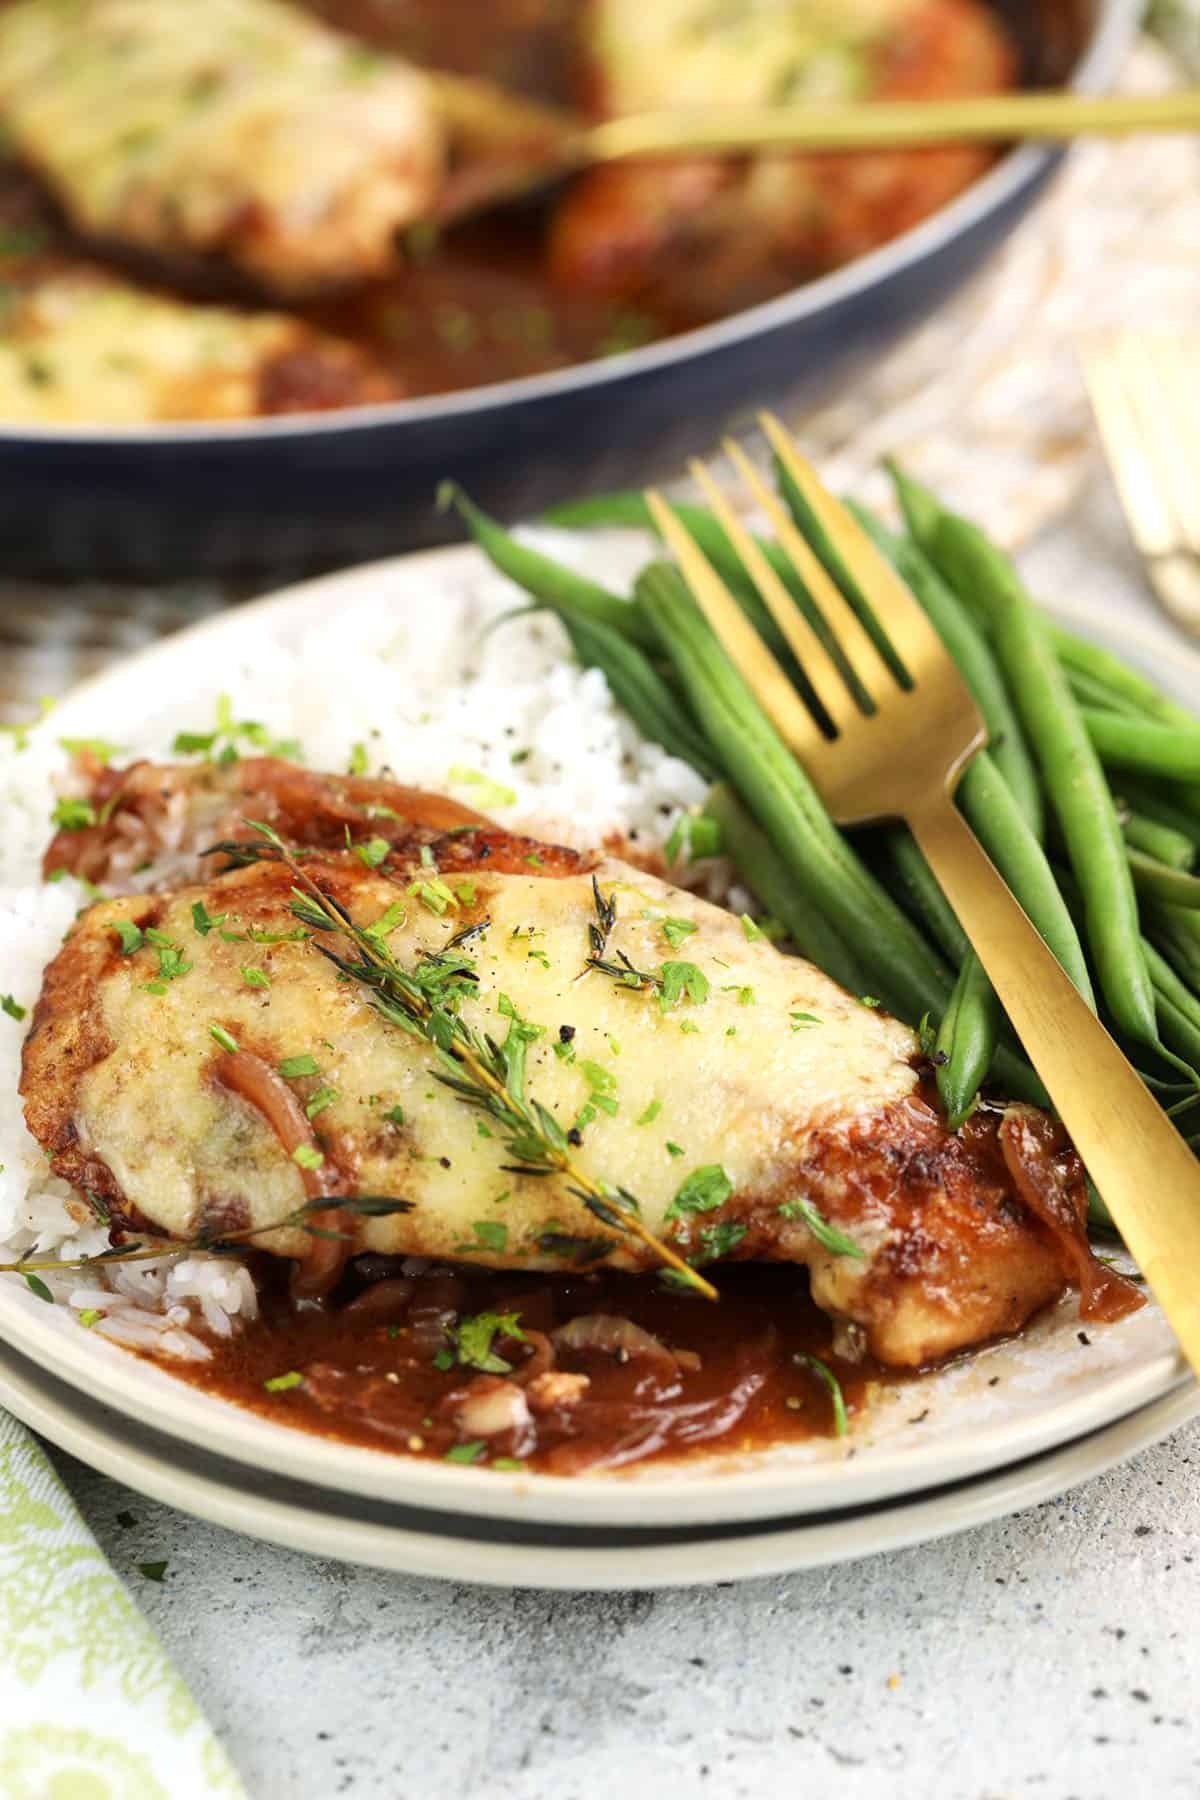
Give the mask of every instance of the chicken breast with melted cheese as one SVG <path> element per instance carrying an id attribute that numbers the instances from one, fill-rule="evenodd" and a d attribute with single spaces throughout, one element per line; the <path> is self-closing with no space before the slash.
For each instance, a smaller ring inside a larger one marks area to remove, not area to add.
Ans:
<path id="1" fill-rule="evenodd" d="M 382 55 L 278 0 L 17 0 L 0 10 L 0 105 L 16 151 L 40 173 L 79 232 L 167 257 L 223 257 L 276 291 L 289 293 L 371 277 L 395 265 L 397 232 L 433 213 L 460 111 L 467 110 L 467 128 L 505 137 L 518 106 L 480 84 L 449 84 L 445 106 L 440 82 L 397 57 Z"/>
<path id="2" fill-rule="evenodd" d="M 952 145 L 918 151 L 680 159 L 668 165 L 631 162 L 597 170 L 577 184 L 555 217 L 551 247 L 556 275 L 564 287 L 676 307 L 688 317 L 709 317 L 777 293 L 782 286 L 834 268 L 899 234 L 960 191 L 989 165 L 988 149 Z M 741 106 L 791 106 L 876 98 L 931 98 L 999 91 L 1013 84 L 1017 71 L 1014 52 L 991 8 L 963 0 L 754 0 L 753 5 L 713 6 L 710 0 L 592 0 L 586 11 L 587 76 L 584 103 L 591 115 L 606 118 L 644 111 Z"/>
<path id="3" fill-rule="evenodd" d="M 986 1109 L 955 1137 L 923 1095 L 914 1034 L 760 938 L 749 942 L 738 918 L 616 858 L 591 858 L 502 832 L 452 804 L 376 781 L 319 777 L 261 758 L 229 769 L 136 767 L 98 777 L 95 823 L 57 838 L 47 864 L 117 878 L 154 843 L 171 845 L 167 891 L 131 894 L 88 908 L 49 969 L 23 1059 L 26 1119 L 59 1175 L 100 1197 L 118 1224 L 175 1240 L 274 1227 L 319 1199 L 347 1237 L 314 1239 L 294 1223 L 258 1238 L 321 1288 L 347 1253 L 367 1249 L 553 1272 L 591 1260 L 634 1271 L 659 1265 L 653 1246 L 597 1220 L 563 1178 L 522 1173 L 500 1130 L 445 1083 L 433 1046 L 381 1012 L 378 994 L 323 953 L 352 954 L 344 937 L 297 920 L 294 871 L 272 859 L 196 876 L 229 859 L 193 854 L 229 829 L 261 848 L 244 819 L 263 819 L 300 851 L 304 879 L 410 970 L 453 956 L 459 1016 L 498 1042 L 522 1038 L 526 1092 L 554 1117 L 587 1176 L 635 1196 L 645 1229 L 699 1267 L 731 1257 L 807 1263 L 817 1303 L 857 1328 L 880 1360 L 911 1366 L 1016 1327 L 1075 1278 L 1094 1296 L 1106 1279 L 1085 1250 L 1082 1170 L 1053 1124 L 1030 1109 Z M 338 1199 L 366 1195 L 405 1200 L 411 1209 L 374 1218 L 338 1208 Z M 642 972 L 638 983 L 587 965 L 599 932 L 607 967 Z"/>

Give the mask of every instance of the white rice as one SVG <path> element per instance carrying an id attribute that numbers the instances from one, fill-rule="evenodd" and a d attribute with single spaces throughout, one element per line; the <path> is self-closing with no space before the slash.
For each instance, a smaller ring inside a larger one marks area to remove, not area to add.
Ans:
<path id="1" fill-rule="evenodd" d="M 388 573 L 350 603 L 340 599 L 304 626 L 248 617 L 235 636 L 219 632 L 156 672 L 138 717 L 72 716 L 71 733 L 115 740 L 122 753 L 170 759 L 177 730 L 212 730 L 220 696 L 228 695 L 235 720 L 258 720 L 277 738 L 298 738 L 311 769 L 345 771 L 356 745 L 364 746 L 370 774 L 388 770 L 404 783 L 452 794 L 516 830 L 586 848 L 620 834 L 648 852 L 664 845 L 681 812 L 702 800 L 705 786 L 691 768 L 644 740 L 614 702 L 602 676 L 574 664 L 561 626 L 546 614 L 525 617 L 488 630 L 525 597 L 479 560 L 451 584 L 434 564 Z M 56 791 L 70 775 L 53 712 L 26 742 L 0 735 L 0 991 L 31 1010 L 48 964 L 84 897 L 73 879 L 46 886 L 39 875 Z M 86 1317 L 97 1334 L 180 1358 L 204 1358 L 209 1351 L 188 1328 L 200 1323 L 225 1336 L 256 1311 L 253 1283 L 246 1269 L 231 1260 L 181 1253 L 156 1260 L 41 1275 L 54 1298 Z M 0 1013 L 0 1259 L 93 1256 L 107 1246 L 107 1231 L 92 1220 L 85 1200 L 48 1174 L 43 1156 L 25 1128 L 17 1091 L 23 1026 Z M 535 537 L 564 561 L 588 559 L 587 541 L 543 533 Z M 605 569 L 637 568 L 645 547 L 616 548 L 605 549 Z"/>

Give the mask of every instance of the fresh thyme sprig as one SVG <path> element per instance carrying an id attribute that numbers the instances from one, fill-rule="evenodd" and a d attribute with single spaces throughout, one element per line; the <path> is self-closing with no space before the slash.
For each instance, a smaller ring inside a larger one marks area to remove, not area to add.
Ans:
<path id="1" fill-rule="evenodd" d="M 446 952 L 426 954 L 414 970 L 405 969 L 395 960 L 382 938 L 357 925 L 340 902 L 324 893 L 299 865 L 271 825 L 247 820 L 296 879 L 291 909 L 301 923 L 316 931 L 330 931 L 350 940 L 358 957 L 343 957 L 319 941 L 313 944 L 341 973 L 369 988 L 376 1011 L 401 1029 L 430 1043 L 441 1066 L 434 1075 L 467 1106 L 486 1115 L 497 1127 L 513 1162 L 504 1166 L 511 1172 L 532 1176 L 563 1175 L 569 1192 L 608 1229 L 639 1239 L 689 1285 L 714 1300 L 716 1289 L 642 1223 L 638 1201 L 627 1188 L 591 1177 L 573 1158 L 565 1129 L 548 1109 L 525 1092 L 526 1048 L 541 1032 L 512 1013 L 504 1043 L 466 1023 L 458 1009 L 462 998 L 473 991 L 477 980 L 473 965 L 452 939 Z"/>
<path id="2" fill-rule="evenodd" d="M 349 1235 L 311 1224 L 311 1215 L 332 1209 L 364 1217 L 381 1217 L 413 1211 L 414 1201 L 382 1196 L 321 1196 L 307 1201 L 278 1221 L 232 1232 L 207 1231 L 187 1241 L 170 1240 L 148 1248 L 140 1242 L 129 1246 L 115 1246 L 97 1253 L 66 1259 L 23 1259 L 0 1264 L 0 1273 L 19 1273 L 89 1268 L 98 1264 L 159 1259 L 165 1256 L 202 1252 L 212 1254 L 234 1254 L 260 1236 L 283 1229 L 298 1228 L 317 1238 L 342 1237 Z"/>

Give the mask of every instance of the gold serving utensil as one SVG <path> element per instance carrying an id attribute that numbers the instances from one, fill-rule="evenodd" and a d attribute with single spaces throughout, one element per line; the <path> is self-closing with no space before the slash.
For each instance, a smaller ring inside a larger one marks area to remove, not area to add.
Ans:
<path id="1" fill-rule="evenodd" d="M 762 417 L 769 442 L 883 624 L 912 687 L 903 687 L 769 485 L 735 442 L 726 449 L 876 710 L 862 712 L 828 653 L 708 471 L 694 462 L 692 472 L 805 672 L 837 735 L 827 738 L 685 527 L 656 492 L 645 495 L 656 524 L 727 654 L 816 786 L 835 821 L 848 826 L 895 818 L 906 820 L 976 951 L 1059 1114 L 1194 1370 L 1200 1370 L 1200 1169 L 1190 1149 L 1077 990 L 1003 881 L 953 802 L 955 787 L 969 761 L 986 742 L 985 726 L 968 688 L 918 602 L 844 507 L 827 491 L 777 419 Z"/>
<path id="2" fill-rule="evenodd" d="M 514 141 L 520 132 L 508 132 L 514 155 L 466 165 L 449 179 L 437 218 L 444 223 L 519 197 L 587 168 L 634 159 L 670 159 L 697 155 L 902 149 L 950 143 L 1070 140 L 1084 134 L 1122 135 L 1133 132 L 1191 131 L 1200 128 L 1200 88 L 1153 95 L 1097 96 L 1066 91 L 1022 92 L 947 100 L 875 101 L 795 106 L 745 106 L 636 113 L 592 124 L 538 107 L 535 129 L 523 149 Z"/>
<path id="3" fill-rule="evenodd" d="M 1200 415 L 1200 338 L 1145 331 L 1123 330 L 1094 337 L 1081 348 L 1084 373 L 1105 449 L 1135 543 L 1145 560 L 1147 575 L 1164 609 L 1183 629 L 1200 636 L 1200 442 L 1197 420 Z"/>

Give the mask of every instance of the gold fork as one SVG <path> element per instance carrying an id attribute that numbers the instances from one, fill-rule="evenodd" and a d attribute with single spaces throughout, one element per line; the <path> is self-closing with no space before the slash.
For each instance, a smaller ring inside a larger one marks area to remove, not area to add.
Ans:
<path id="1" fill-rule="evenodd" d="M 1083 371 L 1108 459 L 1134 540 L 1144 559 L 1148 576 L 1164 609 L 1186 630 L 1200 635 L 1200 443 L 1195 422 L 1200 399 L 1200 340 L 1161 332 L 1124 330 L 1095 336 L 1081 347 Z"/>
<path id="2" fill-rule="evenodd" d="M 645 495 L 652 515 L 723 647 L 817 787 L 834 820 L 849 826 L 897 817 L 907 822 L 986 970 L 1028 1054 L 1193 1368 L 1200 1373 L 1200 1169 L 1191 1151 L 1041 938 L 979 844 L 954 803 L 954 789 L 969 760 L 986 742 L 986 732 L 972 695 L 918 603 L 846 509 L 827 491 L 777 420 L 766 415 L 761 421 L 772 447 L 872 606 L 912 684 L 904 688 L 774 492 L 735 442 L 724 445 L 876 710 L 862 712 L 819 638 L 705 467 L 693 462 L 693 474 L 808 677 L 837 735 L 826 737 L 701 550 L 659 493 Z"/>

